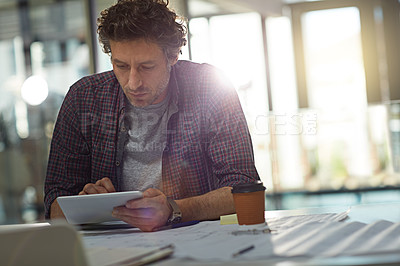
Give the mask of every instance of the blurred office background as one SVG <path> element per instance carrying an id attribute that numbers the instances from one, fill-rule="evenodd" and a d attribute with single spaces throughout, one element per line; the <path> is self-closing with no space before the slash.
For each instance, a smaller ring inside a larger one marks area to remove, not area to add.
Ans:
<path id="1" fill-rule="evenodd" d="M 211 63 L 222 69 L 233 82 L 241 100 L 253 139 L 257 168 L 267 188 L 267 210 L 333 205 L 350 205 L 359 203 L 400 201 L 400 24 L 399 19 L 400 5 L 398 0 L 335 0 L 315 1 L 281 0 L 171 0 L 170 6 L 188 19 L 189 44 L 183 51 L 182 59 Z M 100 11 L 112 4 L 114 0 L 0 0 L 0 224 L 38 221 L 43 219 L 43 186 L 53 126 L 63 98 L 71 84 L 84 75 L 111 69 L 108 56 L 103 54 L 97 42 L 95 21 Z"/>

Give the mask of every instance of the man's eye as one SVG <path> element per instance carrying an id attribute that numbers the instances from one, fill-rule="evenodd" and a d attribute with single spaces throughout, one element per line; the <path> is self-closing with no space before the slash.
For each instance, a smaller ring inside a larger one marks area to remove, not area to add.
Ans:
<path id="1" fill-rule="evenodd" d="M 126 65 L 117 65 L 116 64 L 117 68 L 122 69 L 126 69 L 129 67 Z"/>
<path id="2" fill-rule="evenodd" d="M 144 70 L 151 70 L 155 67 L 153 66 L 142 66 L 140 67 Z"/>

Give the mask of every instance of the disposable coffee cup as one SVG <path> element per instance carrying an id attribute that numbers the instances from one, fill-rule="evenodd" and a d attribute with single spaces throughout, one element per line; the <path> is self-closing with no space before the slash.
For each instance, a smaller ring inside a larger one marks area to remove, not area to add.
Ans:
<path id="1" fill-rule="evenodd" d="M 234 185 L 231 191 L 233 195 L 234 203 L 235 208 L 239 225 L 251 225 L 256 224 L 265 223 L 265 188 L 262 182 L 257 182 L 255 183 L 249 183 Z"/>

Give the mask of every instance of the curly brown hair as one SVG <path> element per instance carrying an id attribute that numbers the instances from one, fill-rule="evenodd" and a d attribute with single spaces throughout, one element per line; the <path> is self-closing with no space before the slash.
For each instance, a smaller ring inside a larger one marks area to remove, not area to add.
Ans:
<path id="1" fill-rule="evenodd" d="M 183 18 L 178 16 L 174 11 L 168 8 L 169 0 L 119 0 L 117 3 L 106 9 L 101 12 L 100 16 L 97 20 L 97 32 L 99 35 L 99 41 L 105 53 L 111 54 L 110 41 L 121 41 L 143 39 L 157 43 L 164 51 L 168 59 L 175 59 L 178 55 L 181 49 L 187 42 L 185 37 L 186 33 L 186 29 Z"/>

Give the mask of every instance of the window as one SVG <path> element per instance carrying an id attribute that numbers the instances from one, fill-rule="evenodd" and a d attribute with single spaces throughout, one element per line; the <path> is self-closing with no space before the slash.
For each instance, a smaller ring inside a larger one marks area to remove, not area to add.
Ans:
<path id="1" fill-rule="evenodd" d="M 265 123 L 268 123 L 268 102 L 266 86 L 266 80 L 264 54 L 262 43 L 262 28 L 260 15 L 256 13 L 243 13 L 241 14 L 236 14 L 216 16 L 209 18 L 197 18 L 190 20 L 191 41 L 190 39 L 192 57 L 193 61 L 210 63 L 223 70 L 236 89 L 238 93 L 248 124 L 252 137 L 255 154 L 256 166 L 263 181 L 269 189 L 273 187 L 271 176 L 271 168 L 268 150 L 269 150 L 269 137 L 268 130 Z"/>

